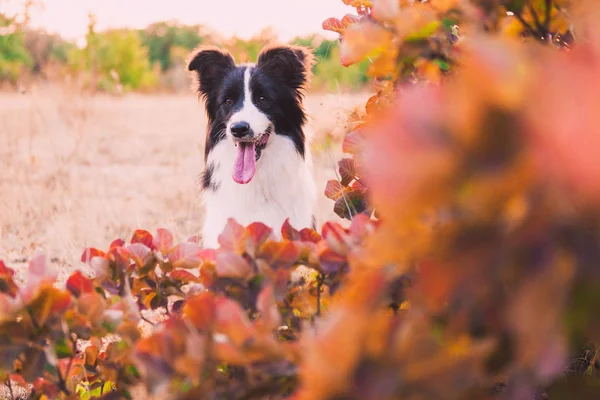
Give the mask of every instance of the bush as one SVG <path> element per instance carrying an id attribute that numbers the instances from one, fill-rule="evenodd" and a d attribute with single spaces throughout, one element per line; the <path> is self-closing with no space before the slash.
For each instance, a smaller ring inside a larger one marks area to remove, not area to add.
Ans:
<path id="1" fill-rule="evenodd" d="M 32 64 L 32 59 L 24 44 L 24 36 L 22 31 L 14 19 L 0 13 L 0 81 L 5 80 L 13 84 L 17 82 L 22 73 Z"/>
<path id="2" fill-rule="evenodd" d="M 151 68 L 146 48 L 142 44 L 138 34 L 133 31 L 117 30 L 100 33 L 95 32 L 93 19 L 89 26 L 89 30 L 86 36 L 86 46 L 82 49 L 75 49 L 69 55 L 69 64 L 75 71 L 88 73 L 96 83 L 91 83 L 97 88 L 111 90 L 121 86 L 125 89 L 153 89 L 158 82 L 158 71 Z"/>
<path id="3" fill-rule="evenodd" d="M 231 219 L 219 240 L 219 249 L 200 249 L 195 237 L 176 245 L 169 231 L 135 231 L 129 243 L 116 239 L 106 251 L 87 249 L 81 257 L 94 273 L 89 277 L 78 271 L 68 278 L 65 290 L 54 286 L 55 275 L 38 255 L 30 262 L 28 284 L 19 289 L 9 268 L 0 263 L 0 374 L 11 386 L 32 384 L 30 398 L 65 398 L 76 393 L 82 398 L 128 398 L 132 387 L 142 382 L 152 392 L 183 399 L 399 399 L 597 399 L 600 393 L 597 309 L 600 305 L 600 185 L 598 100 L 600 63 L 598 12 L 587 3 L 569 8 L 570 24 L 554 23 L 565 12 L 563 3 L 541 2 L 524 9 L 512 2 L 483 3 L 439 2 L 440 7 L 419 3 L 398 10 L 392 1 L 345 0 L 358 8 L 359 16 L 327 21 L 324 26 L 341 31 L 340 57 L 346 65 L 370 56 L 376 90 L 358 130 L 347 135 L 343 148 L 354 156 L 340 162 L 338 187 L 327 186 L 328 197 L 362 201 L 348 206 L 349 228 L 328 221 L 320 231 L 295 229 L 286 222 L 281 229 L 283 240 L 274 240 L 271 229 L 258 222 L 244 228 Z M 508 8 L 521 29 L 498 30 Z M 564 26 L 578 26 L 578 41 L 568 40 Z M 139 327 L 144 321 L 150 325 L 149 333 Z M 554 40 L 538 40 L 540 32 Z"/>
<path id="4" fill-rule="evenodd" d="M 161 22 L 152 24 L 145 29 L 139 32 L 142 43 L 148 50 L 149 60 L 151 64 L 158 63 L 163 72 L 176 65 L 174 61 L 174 50 L 181 47 L 189 52 L 203 42 L 203 37 L 201 36 L 202 28 L 199 26 L 181 26 L 177 24 L 166 22 Z"/>

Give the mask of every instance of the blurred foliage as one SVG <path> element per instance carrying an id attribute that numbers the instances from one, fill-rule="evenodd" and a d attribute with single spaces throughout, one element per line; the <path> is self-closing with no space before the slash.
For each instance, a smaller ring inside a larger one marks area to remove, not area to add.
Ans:
<path id="1" fill-rule="evenodd" d="M 148 57 L 148 51 L 142 44 L 140 37 L 135 31 L 127 30 L 113 30 L 100 33 L 96 32 L 94 16 L 90 16 L 85 47 L 73 49 L 68 56 L 69 67 L 76 72 L 87 73 L 91 80 L 92 85 L 102 89 L 112 90 L 116 88 L 123 89 L 152 89 L 158 81 L 158 71 L 152 69 Z"/>
<path id="2" fill-rule="evenodd" d="M 25 46 L 25 38 L 21 26 L 17 23 L 15 18 L 0 13 L 0 81 L 6 80 L 11 83 L 16 83 L 20 75 L 28 68 L 32 66 L 32 59 Z"/>
<path id="3" fill-rule="evenodd" d="M 90 15 L 90 23 L 83 47 L 79 48 L 73 43 L 65 40 L 57 35 L 18 26 L 18 30 L 8 35 L 0 34 L 1 45 L 7 48 L 1 53 L 4 72 L 0 80 L 7 80 L 14 84 L 25 73 L 46 76 L 46 71 L 58 69 L 81 80 L 85 87 L 110 91 L 121 90 L 188 90 L 189 83 L 184 60 L 191 50 L 202 44 L 209 44 L 226 48 L 240 63 L 255 61 L 261 49 L 266 45 L 276 41 L 276 34 L 269 28 L 249 39 L 219 37 L 207 29 L 198 25 L 188 26 L 169 21 L 156 22 L 141 30 L 128 30 L 124 29 L 101 32 L 96 31 L 94 17 Z M 335 91 L 363 89 L 368 81 L 366 70 L 369 64 L 368 60 L 349 67 L 344 67 L 338 62 L 339 44 L 337 40 L 328 40 L 316 35 L 293 39 L 293 43 L 308 46 L 314 50 L 317 61 L 313 71 L 315 75 L 311 85 L 311 89 Z M 9 19 L 1 14 L 5 25 L 9 24 Z"/>
<path id="4" fill-rule="evenodd" d="M 175 65 L 174 54 L 178 48 L 184 49 L 188 52 L 203 43 L 203 39 L 204 33 L 201 26 L 183 26 L 175 23 L 163 22 L 159 22 L 150 25 L 143 30 L 139 31 L 142 43 L 148 50 L 148 56 L 151 63 L 159 63 L 162 71 L 165 71 Z"/>

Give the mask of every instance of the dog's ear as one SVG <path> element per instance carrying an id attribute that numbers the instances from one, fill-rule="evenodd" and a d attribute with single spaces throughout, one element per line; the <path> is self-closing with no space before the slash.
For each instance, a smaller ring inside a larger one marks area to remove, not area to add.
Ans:
<path id="1" fill-rule="evenodd" d="M 230 53 L 215 47 L 207 47 L 203 46 L 196 49 L 188 56 L 188 70 L 191 71 L 194 79 L 194 85 L 193 89 L 202 96 L 207 97 L 216 92 L 220 87 L 228 71 L 235 68 L 235 64 L 233 58 Z"/>
<path id="2" fill-rule="evenodd" d="M 265 48 L 261 52 L 258 58 L 257 67 L 266 72 L 270 75 L 279 79 L 288 86 L 297 91 L 304 89 L 310 77 L 314 63 L 314 57 L 311 51 L 305 47 L 293 45 L 279 45 Z"/>

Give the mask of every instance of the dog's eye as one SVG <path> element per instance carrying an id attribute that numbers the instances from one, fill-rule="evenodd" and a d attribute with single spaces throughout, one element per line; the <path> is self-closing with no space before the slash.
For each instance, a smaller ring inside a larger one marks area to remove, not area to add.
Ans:
<path id="1" fill-rule="evenodd" d="M 232 105 L 233 104 L 233 100 L 230 98 L 228 98 L 224 100 L 223 104 L 224 104 L 228 106 Z"/>
<path id="2" fill-rule="evenodd" d="M 268 101 L 268 98 L 265 96 L 260 96 L 259 98 L 259 102 L 264 103 Z"/>

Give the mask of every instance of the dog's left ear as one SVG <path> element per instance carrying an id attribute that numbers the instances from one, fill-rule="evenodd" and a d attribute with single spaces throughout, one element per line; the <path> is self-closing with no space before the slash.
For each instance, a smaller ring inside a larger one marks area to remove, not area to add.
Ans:
<path id="1" fill-rule="evenodd" d="M 314 57 L 311 51 L 305 47 L 293 45 L 282 45 L 269 47 L 262 50 L 258 58 L 257 67 L 269 73 L 270 76 L 274 76 L 293 89 L 298 91 L 304 89 L 311 75 L 312 68 L 314 64 Z"/>

